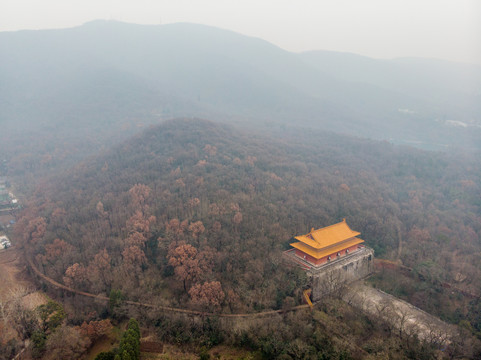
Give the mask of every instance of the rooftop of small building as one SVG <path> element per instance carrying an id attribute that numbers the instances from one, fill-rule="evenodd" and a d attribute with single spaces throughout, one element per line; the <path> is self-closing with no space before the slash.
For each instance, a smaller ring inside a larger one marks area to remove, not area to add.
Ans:
<path id="1" fill-rule="evenodd" d="M 332 246 L 336 244 L 355 237 L 361 234 L 360 232 L 354 231 L 348 226 L 344 218 L 341 222 L 325 227 L 318 229 L 312 228 L 308 234 L 296 236 L 295 239 L 313 248 L 317 249 L 321 249 Z"/>

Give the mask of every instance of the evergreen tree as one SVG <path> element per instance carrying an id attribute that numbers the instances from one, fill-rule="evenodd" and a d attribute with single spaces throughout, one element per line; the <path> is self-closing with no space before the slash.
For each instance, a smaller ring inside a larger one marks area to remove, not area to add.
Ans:
<path id="1" fill-rule="evenodd" d="M 127 350 L 124 350 L 122 353 L 122 355 L 121 360 L 134 360 L 130 355 Z"/>
<path id="2" fill-rule="evenodd" d="M 102 352 L 98 354 L 95 358 L 95 360 L 116 360 L 116 356 L 115 356 L 114 352 L 110 351 L 108 352 Z"/>
<path id="3" fill-rule="evenodd" d="M 136 319 L 132 318 L 129 320 L 128 327 L 129 331 L 130 329 L 134 330 L 137 335 L 137 337 L 140 341 L 140 337 L 141 337 L 139 325 Z"/>
<path id="4" fill-rule="evenodd" d="M 120 343 L 119 351 L 122 355 L 121 360 L 125 360 L 123 359 L 127 356 L 129 357 L 125 359 L 134 360 L 138 360 L 140 357 L 140 329 L 138 323 L 135 319 L 130 319 L 127 329 L 122 336 Z"/>

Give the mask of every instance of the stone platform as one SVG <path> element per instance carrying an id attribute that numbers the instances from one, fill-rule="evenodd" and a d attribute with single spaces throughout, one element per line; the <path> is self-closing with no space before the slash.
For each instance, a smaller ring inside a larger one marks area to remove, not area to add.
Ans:
<path id="1" fill-rule="evenodd" d="M 346 284 L 350 283 L 365 277 L 373 272 L 374 252 L 373 248 L 363 247 L 356 251 L 347 255 L 319 266 L 315 266 L 295 255 L 294 251 L 289 251 L 285 252 L 285 257 L 305 269 L 310 281 L 312 289 L 312 301 L 318 301 L 325 295 L 338 291 Z"/>

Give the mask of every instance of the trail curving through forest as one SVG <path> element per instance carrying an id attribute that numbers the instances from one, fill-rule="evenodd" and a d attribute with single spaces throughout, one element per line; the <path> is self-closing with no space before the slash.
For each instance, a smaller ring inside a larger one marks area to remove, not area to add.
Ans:
<path id="1" fill-rule="evenodd" d="M 215 313 L 198 311 L 192 310 L 145 303 L 127 300 L 123 303 L 130 305 L 151 308 L 173 313 L 179 313 L 188 315 L 231 318 L 251 318 L 267 316 L 305 309 L 310 309 L 309 305 L 305 304 L 296 306 L 288 309 L 276 310 L 272 310 L 254 313 L 241 313 L 235 314 Z M 104 301 L 110 301 L 109 297 L 94 294 L 73 289 L 54 280 L 42 273 L 27 254 L 25 254 L 26 259 L 29 266 L 36 275 L 54 287 L 74 294 L 92 298 Z"/>

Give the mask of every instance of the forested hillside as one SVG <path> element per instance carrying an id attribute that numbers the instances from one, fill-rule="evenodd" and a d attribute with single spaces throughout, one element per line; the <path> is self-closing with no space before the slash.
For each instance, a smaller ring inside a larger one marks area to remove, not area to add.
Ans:
<path id="1" fill-rule="evenodd" d="M 322 133 L 303 134 L 303 142 L 297 142 L 298 134 L 289 139 L 262 137 L 203 120 L 174 120 L 150 129 L 119 146 L 80 164 L 63 175 L 57 176 L 42 184 L 28 204 L 16 226 L 19 238 L 48 276 L 81 290 L 109 294 L 111 290 L 119 290 L 126 298 L 182 306 L 216 309 L 224 312 L 247 311 L 281 307 L 283 303 L 298 301 L 300 291 L 305 282 L 302 272 L 281 265 L 281 252 L 286 249 L 292 236 L 309 231 L 311 227 L 325 226 L 346 218 L 351 227 L 361 232 L 367 244 L 375 249 L 376 256 L 401 261 L 427 278 L 451 283 L 478 294 L 481 286 L 481 271 L 479 267 L 481 224 L 479 177 L 481 169 L 479 159 L 456 157 L 400 148 L 392 145 Z"/>

